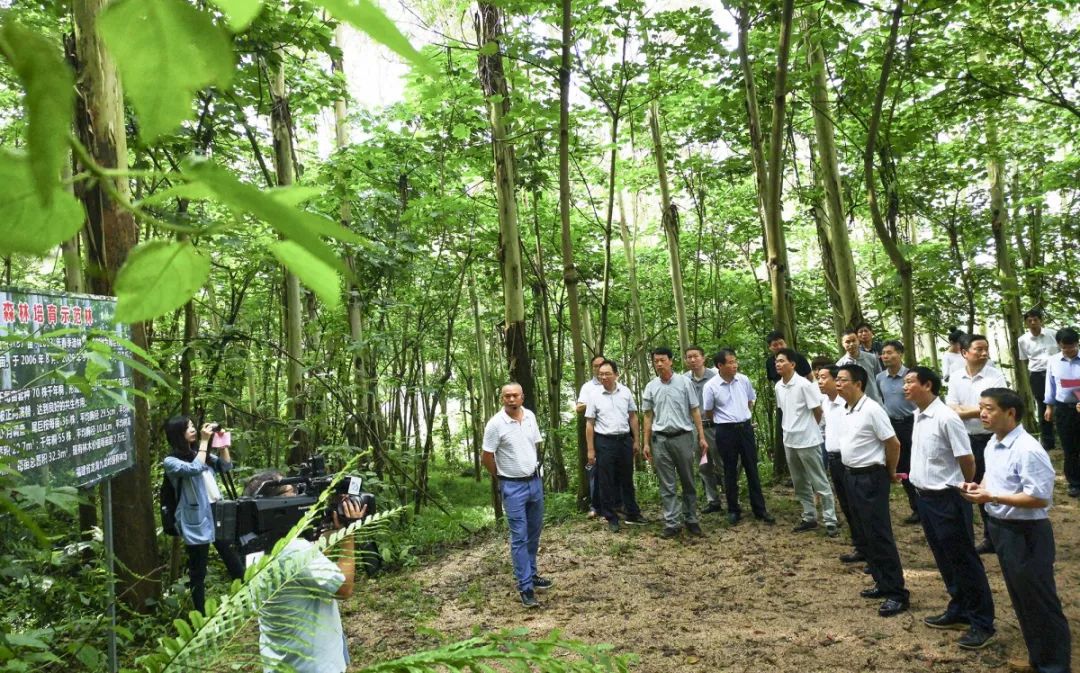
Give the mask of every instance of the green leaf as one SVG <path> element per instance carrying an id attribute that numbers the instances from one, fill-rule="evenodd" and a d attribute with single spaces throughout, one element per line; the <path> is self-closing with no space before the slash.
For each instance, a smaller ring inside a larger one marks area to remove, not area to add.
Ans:
<path id="1" fill-rule="evenodd" d="M 286 187 L 276 187 L 270 190 L 269 194 L 278 202 L 286 205 L 295 207 L 320 196 L 325 192 L 325 187 L 293 185 Z"/>
<path id="2" fill-rule="evenodd" d="M 461 140 L 466 139 L 469 135 L 469 130 L 468 126 L 462 123 L 459 123 L 454 125 L 451 131 L 452 136 L 456 139 Z"/>
<path id="3" fill-rule="evenodd" d="M 207 280 L 210 266 L 209 259 L 198 252 L 189 241 L 178 242 L 174 241 L 154 240 L 142 244 L 132 250 L 116 278 L 115 289 L 118 299 L 115 316 L 116 320 L 129 323 L 148 320 L 178 308 L 188 301 Z"/>
<path id="4" fill-rule="evenodd" d="M 84 212 L 80 203 L 70 194 L 59 188 L 57 180 L 51 188 L 52 194 L 50 205 L 44 206 L 35 194 L 35 186 L 30 164 L 24 155 L 0 151 L 0 256 L 15 253 L 40 254 L 45 253 L 77 233 L 84 221 Z"/>
<path id="5" fill-rule="evenodd" d="M 108 6 L 98 19 L 98 26 L 122 76 L 125 90 L 138 116 L 141 138 L 151 141 L 170 131 L 192 114 L 191 100 L 195 92 L 209 85 L 225 86 L 232 78 L 234 61 L 230 40 L 223 30 L 214 25 L 209 15 L 194 8 L 184 0 L 121 0 Z"/>
<path id="6" fill-rule="evenodd" d="M 38 196 L 42 205 L 50 207 L 57 187 L 62 166 L 67 156 L 66 146 L 71 127 L 74 96 L 74 80 L 69 68 L 53 43 L 38 33 L 12 21 L 7 23 L 0 32 L 0 50 L 7 59 L 18 76 L 26 92 L 24 103 L 28 120 L 27 140 L 32 174 L 35 178 Z"/>
<path id="7" fill-rule="evenodd" d="M 163 190 L 155 192 L 140 200 L 137 205 L 158 205 L 174 198 L 195 201 L 213 199 L 213 191 L 207 186 L 198 182 L 178 184 Z"/>
<path id="8" fill-rule="evenodd" d="M 334 270 L 296 243 L 291 241 L 275 241 L 268 246 L 275 257 L 293 273 L 297 276 L 304 285 L 314 291 L 327 307 L 334 309 L 339 307 L 341 302 L 341 292 L 338 274 Z"/>
<path id="9" fill-rule="evenodd" d="M 325 218 L 284 205 L 258 188 L 241 182 L 230 172 L 207 162 L 192 164 L 187 170 L 193 175 L 212 188 L 220 201 L 231 209 L 248 213 L 267 223 L 283 236 L 298 243 L 312 255 L 341 274 L 348 274 L 347 269 L 337 254 L 319 237 L 323 235 L 334 237 L 342 241 L 364 243 L 363 239 L 336 223 Z"/>
<path id="10" fill-rule="evenodd" d="M 371 38 L 387 47 L 420 69 L 429 73 L 433 71 L 431 64 L 416 51 L 397 27 L 372 0 L 314 0 L 338 19 L 349 23 L 358 29 L 368 34 Z"/>
<path id="11" fill-rule="evenodd" d="M 213 0 L 214 4 L 218 6 L 226 15 L 231 30 L 235 33 L 243 31 L 258 15 L 261 11 L 263 6 L 262 0 Z"/>

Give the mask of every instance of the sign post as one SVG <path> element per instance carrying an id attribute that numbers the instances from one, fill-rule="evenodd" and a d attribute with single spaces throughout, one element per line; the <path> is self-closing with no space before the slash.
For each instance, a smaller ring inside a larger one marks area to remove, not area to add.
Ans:
<path id="1" fill-rule="evenodd" d="M 108 655 L 110 672 L 117 671 L 113 520 L 111 509 L 110 478 L 134 465 L 134 414 L 129 391 L 132 387 L 132 355 L 122 342 L 130 340 L 128 327 L 114 322 L 116 300 L 110 297 L 42 291 L 0 288 L 0 453 L 27 482 L 56 487 L 102 485 L 103 539 L 108 577 L 109 614 Z"/>

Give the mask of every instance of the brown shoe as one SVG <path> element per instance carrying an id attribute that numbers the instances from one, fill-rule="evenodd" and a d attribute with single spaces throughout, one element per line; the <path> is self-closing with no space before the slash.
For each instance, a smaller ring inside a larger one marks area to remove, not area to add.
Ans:
<path id="1" fill-rule="evenodd" d="M 1032 666 L 1027 659 L 1017 658 L 1007 660 L 1007 667 L 1010 672 L 1015 673 L 1035 673 L 1036 669 Z"/>

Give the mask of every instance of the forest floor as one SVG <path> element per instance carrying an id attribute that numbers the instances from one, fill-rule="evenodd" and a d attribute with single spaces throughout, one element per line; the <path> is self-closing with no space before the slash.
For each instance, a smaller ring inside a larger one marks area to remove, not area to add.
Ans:
<path id="1" fill-rule="evenodd" d="M 524 627 L 539 637 L 557 628 L 573 639 L 614 645 L 614 652 L 637 654 L 636 671 L 774 671 L 796 673 L 815 671 L 944 672 L 948 671 L 1007 671 L 1006 660 L 1027 655 L 995 556 L 983 556 L 996 604 L 998 639 L 980 652 L 966 652 L 954 644 L 962 632 L 930 630 L 920 620 L 944 609 L 947 597 L 920 526 L 899 523 L 909 513 L 900 488 L 894 488 L 892 509 L 895 532 L 911 597 L 911 611 L 887 619 L 876 615 L 877 601 L 864 600 L 857 594 L 872 583 L 859 566 L 844 566 L 837 557 L 851 549 L 846 534 L 831 540 L 822 531 L 791 533 L 798 516 L 792 491 L 778 486 L 766 495 L 779 523 L 769 528 L 750 517 L 732 528 L 723 514 L 703 515 L 703 539 L 660 540 L 657 502 L 641 503 L 652 524 L 611 534 L 601 520 L 577 520 L 544 529 L 538 561 L 542 574 L 555 580 L 555 587 L 539 596 L 541 609 L 524 610 L 514 588 L 504 534 L 449 553 L 421 568 L 360 585 L 344 619 L 355 667 L 439 645 L 437 632 L 455 640 L 471 636 L 475 628 L 485 631 Z M 1060 473 L 1051 517 L 1057 542 L 1056 584 L 1070 624 L 1080 624 L 1080 500 L 1066 497 L 1059 450 L 1051 454 Z M 1073 662 L 1078 662 L 1080 634 L 1073 629 Z"/>

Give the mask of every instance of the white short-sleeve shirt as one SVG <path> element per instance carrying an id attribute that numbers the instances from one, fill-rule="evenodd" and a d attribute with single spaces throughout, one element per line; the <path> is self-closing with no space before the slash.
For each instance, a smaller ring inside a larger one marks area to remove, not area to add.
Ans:
<path id="1" fill-rule="evenodd" d="M 1008 383 L 1001 371 L 987 364 L 982 370 L 973 376 L 969 374 L 966 367 L 952 373 L 946 399 L 946 404 L 965 406 L 978 406 L 982 391 L 990 388 L 1003 387 L 1008 387 Z M 977 435 L 988 434 L 977 417 L 964 420 L 966 430 L 969 435 Z"/>
<path id="2" fill-rule="evenodd" d="M 830 400 L 827 395 L 822 395 L 822 402 L 825 446 L 827 451 L 831 453 L 839 453 L 841 449 L 841 443 L 844 433 L 844 424 L 847 413 L 845 401 L 838 394 L 834 399 Z"/>
<path id="3" fill-rule="evenodd" d="M 1052 504 L 1055 472 L 1049 457 L 1039 441 L 1026 432 L 1021 424 L 1003 438 L 992 437 L 986 448 L 986 469 L 984 481 L 986 489 L 992 495 L 1005 495 L 1021 493 L 1047 501 L 1047 508 L 1027 508 L 989 503 L 985 505 L 987 513 L 992 517 L 1010 520 L 1035 520 L 1048 518 L 1048 510 Z"/>
<path id="4" fill-rule="evenodd" d="M 1044 329 L 1037 338 L 1028 331 L 1021 335 L 1017 340 L 1019 359 L 1028 362 L 1028 368 L 1030 372 L 1043 372 L 1047 371 L 1048 358 L 1059 352 L 1055 336 Z"/>
<path id="5" fill-rule="evenodd" d="M 936 397 L 926 409 L 915 413 L 912 440 L 911 466 L 909 480 L 919 489 L 938 490 L 961 484 L 965 480 L 957 458 L 972 454 L 969 437 L 962 421 L 956 413 Z"/>
<path id="6" fill-rule="evenodd" d="M 499 476 L 515 478 L 529 477 L 536 472 L 538 465 L 536 445 L 543 441 L 535 416 L 529 409 L 521 408 L 523 415 L 520 421 L 516 421 L 509 416 L 504 409 L 495 414 L 486 425 L 483 442 L 483 451 L 495 454 L 496 470 Z"/>
<path id="7" fill-rule="evenodd" d="M 884 441 L 896 436 L 887 413 L 882 406 L 864 394 L 855 405 L 847 409 L 840 449 L 843 464 L 850 468 L 860 468 L 886 464 Z"/>
<path id="8" fill-rule="evenodd" d="M 822 445 L 823 437 L 811 410 L 821 407 L 821 397 L 819 387 L 798 374 L 794 374 L 786 384 L 782 379 L 775 385 L 777 404 L 783 415 L 782 424 L 785 446 L 795 449 Z"/>
<path id="9" fill-rule="evenodd" d="M 603 435 L 617 435 L 630 433 L 629 418 L 629 413 L 638 411 L 633 396 L 627 387 L 620 383 L 616 383 L 615 390 L 609 391 L 601 386 L 599 392 L 595 391 L 591 394 L 585 414 L 585 418 L 594 420 L 594 432 Z"/>

